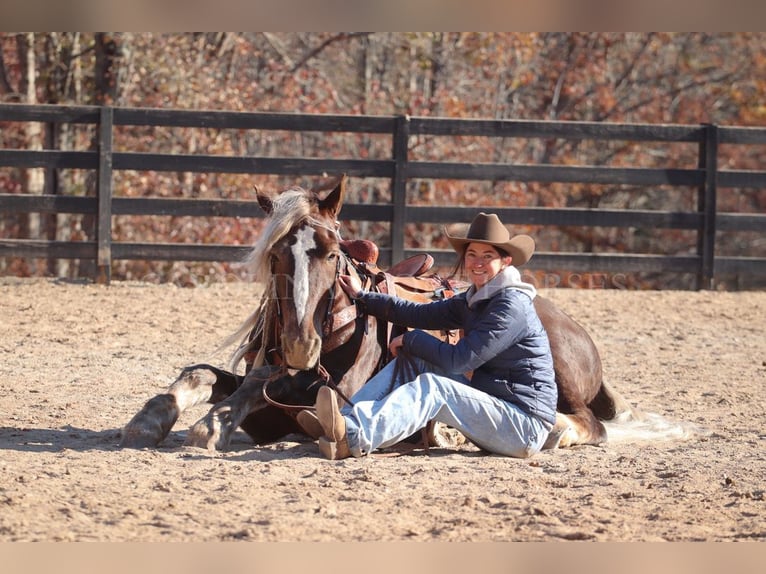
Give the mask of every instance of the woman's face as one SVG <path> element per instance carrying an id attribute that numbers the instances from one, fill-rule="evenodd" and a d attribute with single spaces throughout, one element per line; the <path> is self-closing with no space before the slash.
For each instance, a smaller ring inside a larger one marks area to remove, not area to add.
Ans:
<path id="1" fill-rule="evenodd" d="M 499 273 L 501 269 L 510 264 L 512 259 L 510 256 L 501 256 L 500 252 L 492 246 L 476 242 L 468 243 L 464 256 L 464 261 L 465 271 L 469 279 L 477 289 L 484 285 Z"/>

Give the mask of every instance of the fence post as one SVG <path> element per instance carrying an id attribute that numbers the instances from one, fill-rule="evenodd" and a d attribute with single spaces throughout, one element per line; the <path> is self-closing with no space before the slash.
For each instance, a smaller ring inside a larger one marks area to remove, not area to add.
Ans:
<path id="1" fill-rule="evenodd" d="M 43 193 L 46 195 L 58 195 L 60 191 L 58 179 L 58 170 L 49 165 L 45 167 L 44 189 Z M 49 241 L 55 241 L 57 236 L 58 220 L 56 213 L 50 213 L 43 215 L 41 213 L 41 219 L 46 223 L 41 226 L 44 230 L 43 237 Z M 60 128 L 58 123 L 48 122 L 45 125 L 45 138 L 44 149 L 56 149 L 59 142 L 58 132 Z M 47 260 L 47 266 L 48 274 L 52 276 L 59 276 L 58 263 L 58 259 L 50 256 Z"/>
<path id="2" fill-rule="evenodd" d="M 390 265 L 404 258 L 404 244 L 406 209 L 406 195 L 408 148 L 410 125 L 410 119 L 409 115 L 397 116 L 393 138 L 393 146 L 394 172 L 392 182 L 392 193 L 393 215 L 390 232 L 392 249 Z"/>
<path id="3" fill-rule="evenodd" d="M 700 144 L 698 167 L 705 170 L 705 179 L 698 192 L 698 212 L 702 214 L 702 228 L 698 230 L 698 237 L 697 252 L 700 259 L 700 266 L 697 279 L 697 289 L 712 289 L 714 279 L 716 220 L 718 136 L 718 125 L 705 124 L 703 138 Z"/>
<path id="4" fill-rule="evenodd" d="M 111 224 L 112 206 L 113 120 L 113 108 L 109 106 L 102 106 L 100 112 L 98 158 L 97 203 L 98 207 L 97 212 L 97 283 L 109 285 L 111 277 Z"/>

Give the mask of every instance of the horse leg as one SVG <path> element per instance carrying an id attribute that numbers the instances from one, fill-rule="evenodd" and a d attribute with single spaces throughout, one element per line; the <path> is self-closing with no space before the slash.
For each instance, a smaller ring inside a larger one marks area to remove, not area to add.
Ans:
<path id="1" fill-rule="evenodd" d="M 586 404 L 580 385 L 576 384 L 571 372 L 565 372 L 559 369 L 556 374 L 556 380 L 559 393 L 556 417 L 556 421 L 542 449 L 559 448 L 581 444 L 599 445 L 607 441 L 606 429 L 589 406 L 595 402 L 603 412 L 609 409 L 607 403 L 607 396 L 601 392 L 596 392 L 596 398 Z"/>
<path id="2" fill-rule="evenodd" d="M 602 386 L 602 363 L 594 342 L 582 326 L 544 297 L 537 296 L 535 300 L 535 308 L 548 334 L 558 392 L 558 401 L 556 422 L 543 448 L 553 448 L 578 444 L 600 444 L 606 440 L 606 430 L 588 406 L 598 394 Z"/>
<path id="3" fill-rule="evenodd" d="M 594 417 L 590 411 L 574 414 L 556 413 L 556 422 L 541 450 L 561 448 L 582 444 L 598 445 L 606 441 L 606 430 L 601 422 Z"/>
<path id="4" fill-rule="evenodd" d="M 232 434 L 240 426 L 258 443 L 268 442 L 290 433 L 300 431 L 300 426 L 280 409 L 269 404 L 263 396 L 264 383 L 272 378 L 279 371 L 279 367 L 265 366 L 251 370 L 235 392 L 212 408 L 208 413 L 193 425 L 186 436 L 185 445 L 215 450 L 223 450 L 228 447 Z M 294 387 L 294 378 L 288 374 L 271 381 L 268 395 L 279 401 L 287 400 L 286 392 Z"/>
<path id="5" fill-rule="evenodd" d="M 143 448 L 156 446 L 165 439 L 182 412 L 188 408 L 206 402 L 216 402 L 229 395 L 236 389 L 239 380 L 237 376 L 208 365 L 196 365 L 185 368 L 164 394 L 158 395 L 149 400 L 122 430 L 120 446 L 130 448 Z"/>
<path id="6" fill-rule="evenodd" d="M 639 410 L 632 407 L 622 395 L 603 380 L 601 385 L 596 395 L 586 406 L 564 391 L 564 400 L 559 402 L 559 410 L 567 413 L 557 412 L 556 417 L 556 423 L 550 432 L 543 449 L 559 448 L 581 444 L 597 445 L 608 441 L 607 431 L 602 421 L 613 421 L 620 422 L 645 420 L 646 415 Z"/>

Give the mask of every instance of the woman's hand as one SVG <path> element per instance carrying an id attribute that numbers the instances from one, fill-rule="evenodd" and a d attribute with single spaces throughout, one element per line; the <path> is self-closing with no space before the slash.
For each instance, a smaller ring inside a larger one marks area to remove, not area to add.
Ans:
<path id="1" fill-rule="evenodd" d="M 355 277 L 348 275 L 339 275 L 339 281 L 344 291 L 351 297 L 355 299 L 360 297 L 363 292 L 362 285 L 359 279 Z"/>
<path id="2" fill-rule="evenodd" d="M 399 350 L 403 345 L 403 335 L 400 335 L 391 340 L 389 344 L 389 349 L 393 357 L 397 357 Z"/>

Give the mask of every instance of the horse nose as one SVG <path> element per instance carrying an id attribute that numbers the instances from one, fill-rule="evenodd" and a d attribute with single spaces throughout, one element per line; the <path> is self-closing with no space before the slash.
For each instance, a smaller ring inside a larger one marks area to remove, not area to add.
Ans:
<path id="1" fill-rule="evenodd" d="M 295 339 L 286 337 L 283 337 L 282 346 L 286 363 L 289 367 L 302 370 L 310 369 L 314 368 L 318 364 L 321 350 L 321 338 L 317 337 Z"/>

